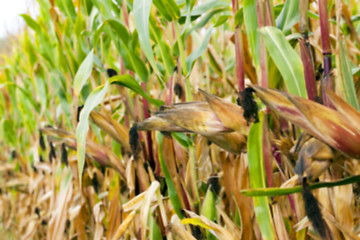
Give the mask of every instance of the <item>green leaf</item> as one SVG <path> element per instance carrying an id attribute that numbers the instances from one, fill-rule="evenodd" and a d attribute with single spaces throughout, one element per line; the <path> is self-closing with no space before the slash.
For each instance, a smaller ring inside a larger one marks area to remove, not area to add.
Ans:
<path id="1" fill-rule="evenodd" d="M 302 191 L 302 186 L 294 186 L 296 187 L 278 188 L 265 188 L 247 189 L 241 190 L 241 194 L 252 197 L 265 196 L 269 197 L 273 196 L 290 195 L 288 194 L 298 193 Z M 310 190 L 313 190 L 321 188 L 329 188 L 334 187 L 351 184 L 355 183 L 360 181 L 360 175 L 357 175 L 349 177 L 337 181 L 329 182 L 320 182 L 312 184 L 309 186 Z"/>
<path id="2" fill-rule="evenodd" d="M 153 39 L 159 47 L 161 58 L 163 62 L 168 76 L 172 74 L 175 66 L 174 61 L 172 58 L 169 45 L 163 40 L 163 33 L 161 28 L 157 26 L 155 19 L 151 16 L 150 19 L 150 29 L 151 35 Z"/>
<path id="3" fill-rule="evenodd" d="M 91 50 L 88 54 L 87 56 L 81 64 L 77 72 L 76 73 L 74 81 L 74 90 L 76 95 L 78 95 L 80 92 L 85 83 L 90 76 L 92 71 L 94 59 L 94 50 Z"/>
<path id="4" fill-rule="evenodd" d="M 289 1 L 285 1 L 285 3 L 280 14 L 277 18 L 276 20 L 276 24 L 277 28 L 282 29 L 283 32 L 286 32 L 290 30 L 292 26 L 296 24 L 299 20 L 299 0 L 293 0 Z"/>
<path id="5" fill-rule="evenodd" d="M 110 27 L 107 32 L 110 36 L 119 52 L 123 58 L 126 68 L 127 68 L 135 72 L 144 83 L 148 80 L 148 70 L 145 64 L 138 54 L 137 55 L 130 45 L 130 37 L 127 31 L 120 22 L 113 20 L 107 20 Z M 97 37 L 99 34 L 97 32 Z"/>
<path id="6" fill-rule="evenodd" d="M 86 138 L 89 127 L 89 122 L 88 120 L 90 112 L 99 104 L 100 104 L 106 93 L 108 86 L 108 82 L 106 82 L 105 85 L 100 86 L 93 90 L 88 97 L 81 112 L 80 111 L 79 123 L 76 129 L 77 147 L 78 170 L 80 182 L 81 183 L 83 168 L 84 168 L 85 158 Z"/>
<path id="7" fill-rule="evenodd" d="M 337 83 L 339 83 L 339 87 L 342 91 L 343 96 L 344 96 L 346 101 L 356 109 L 359 111 L 359 105 L 358 100 L 356 94 L 352 72 L 350 68 L 350 61 L 343 44 L 341 37 L 340 36 L 339 42 L 339 46 L 340 54 L 336 56 L 339 66 L 339 74 L 340 72 L 338 79 L 341 80 Z"/>
<path id="8" fill-rule="evenodd" d="M 192 32 L 202 28 L 216 15 L 220 13 L 224 12 L 228 14 L 232 12 L 227 9 L 229 8 L 221 8 L 219 9 L 215 9 L 205 14 L 201 18 L 196 24 L 187 31 L 186 32 L 186 36 Z"/>
<path id="9" fill-rule="evenodd" d="M 259 41 L 259 34 L 257 30 L 258 28 L 257 14 L 256 5 L 256 0 L 246 0 L 248 1 L 244 1 L 243 11 L 246 30 L 252 56 L 254 60 L 255 67 L 259 72 L 260 66 L 260 62 Z"/>
<path id="10" fill-rule="evenodd" d="M 286 39 L 283 33 L 277 28 L 267 26 L 269 27 L 264 27 L 259 30 L 263 36 L 265 41 L 266 47 L 272 59 L 279 70 L 282 76 L 285 81 L 288 91 L 293 94 L 307 99 L 307 93 L 305 83 L 302 63 L 301 59 L 295 50 L 291 46 Z"/>
<path id="11" fill-rule="evenodd" d="M 40 34 L 41 33 L 41 29 L 38 23 L 29 16 L 30 15 L 24 14 L 20 14 L 20 15 L 24 20 L 29 27 L 33 29 L 36 33 Z"/>
<path id="12" fill-rule="evenodd" d="M 208 11 L 213 10 L 218 8 L 229 7 L 229 4 L 231 4 L 231 1 L 225 1 L 213 0 L 209 0 L 211 1 L 206 1 L 199 4 L 193 8 L 191 12 L 191 16 L 200 16 L 207 12 Z"/>
<path id="13" fill-rule="evenodd" d="M 160 132 L 156 131 L 156 140 L 158 144 L 158 153 L 160 165 L 163 173 L 165 177 L 166 185 L 167 183 L 169 197 L 173 207 L 176 213 L 181 220 L 184 217 L 181 211 L 182 211 L 182 206 L 175 187 L 168 169 L 166 165 L 162 151 L 163 147 L 163 136 Z"/>
<path id="14" fill-rule="evenodd" d="M 249 133 L 247 146 L 248 156 L 250 183 L 251 188 L 267 188 L 266 179 L 266 175 L 263 156 L 262 139 L 263 136 L 262 131 L 262 126 L 264 118 L 264 112 L 259 112 L 259 122 L 251 125 Z M 262 234 L 263 239 L 275 239 L 275 237 L 272 220 L 271 214 L 269 206 L 269 201 L 267 197 L 254 197 L 253 199 L 255 211 L 256 218 Z"/>
<path id="15" fill-rule="evenodd" d="M 3 123 L 3 130 L 5 139 L 7 143 L 12 145 L 15 146 L 17 142 L 16 136 L 16 132 L 15 129 L 14 124 L 11 120 L 7 119 L 5 119 Z"/>
<path id="16" fill-rule="evenodd" d="M 177 142 L 179 142 L 183 147 L 188 148 L 193 145 L 193 142 L 192 141 L 186 134 L 178 132 L 172 132 L 171 134 Z"/>
<path id="17" fill-rule="evenodd" d="M 156 221 L 153 216 L 149 214 L 149 219 L 148 224 L 150 232 L 149 231 L 150 240 L 162 239 L 162 235 L 159 227 Z"/>
<path id="18" fill-rule="evenodd" d="M 172 21 L 175 20 L 180 17 L 180 10 L 178 6 L 174 0 L 153 0 L 153 2 L 160 14 L 165 17 L 168 21 Z"/>
<path id="19" fill-rule="evenodd" d="M 214 28 L 215 28 L 222 25 L 222 24 L 226 23 L 231 16 L 232 15 L 227 15 L 227 14 L 225 15 L 221 15 L 218 19 L 216 23 L 214 24 Z"/>
<path id="20" fill-rule="evenodd" d="M 216 196 L 211 188 L 211 186 L 209 186 L 206 193 L 201 210 L 201 215 L 205 216 L 205 217 L 214 222 L 217 220 L 216 200 Z M 207 230 L 206 229 L 206 233 L 207 239 L 215 239 L 217 238 L 213 235 Z"/>
<path id="21" fill-rule="evenodd" d="M 241 26 L 243 24 L 244 18 L 244 13 L 243 8 L 242 8 L 238 10 L 235 15 L 234 22 L 235 26 Z"/>
<path id="22" fill-rule="evenodd" d="M 201 45 L 196 48 L 190 55 L 186 60 L 186 64 L 187 66 L 188 72 L 191 72 L 191 70 L 195 62 L 203 53 L 206 50 L 211 36 L 212 28 L 209 28 L 207 31 L 202 43 L 201 44 Z"/>
<path id="23" fill-rule="evenodd" d="M 156 73 L 158 73 L 159 72 L 155 61 L 153 52 L 150 41 L 149 30 L 149 21 L 150 11 L 152 0 L 134 0 L 133 7 L 134 20 L 136 28 L 138 33 L 139 39 L 140 44 L 149 62 Z"/>
<path id="24" fill-rule="evenodd" d="M 163 101 L 151 98 L 149 94 L 145 92 L 144 91 L 140 85 L 132 76 L 128 74 L 123 74 L 125 75 L 120 75 L 110 78 L 110 83 L 113 84 L 117 84 L 128 88 L 145 98 L 149 103 L 153 104 L 158 107 L 159 107 L 165 104 L 164 103 Z"/>
<path id="25" fill-rule="evenodd" d="M 56 4 L 57 5 L 61 7 L 62 13 L 66 13 L 64 14 L 70 19 L 72 23 L 74 23 L 77 16 L 74 5 L 72 0 L 59 0 L 61 1 L 57 1 Z"/>
<path id="26" fill-rule="evenodd" d="M 117 34 L 121 39 L 124 43 L 128 43 L 130 40 L 130 38 L 128 30 L 121 22 L 115 19 L 108 19 L 103 23 L 109 25 Z"/>

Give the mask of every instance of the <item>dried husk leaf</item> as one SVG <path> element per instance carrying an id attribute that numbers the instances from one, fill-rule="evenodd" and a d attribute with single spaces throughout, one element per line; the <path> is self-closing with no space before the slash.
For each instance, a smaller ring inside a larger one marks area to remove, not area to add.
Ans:
<path id="1" fill-rule="evenodd" d="M 56 199 L 56 205 L 54 205 L 53 213 L 51 218 L 49 222 L 48 235 L 48 239 L 56 240 L 59 239 L 59 240 L 63 238 L 62 235 L 65 229 L 66 222 L 67 218 L 67 210 L 69 207 L 72 196 L 73 188 L 73 184 L 72 186 L 71 182 L 65 185 L 65 181 L 64 180 L 64 184 L 60 190 L 60 192 Z M 71 181 L 71 178 L 70 180 L 67 181 Z"/>
<path id="2" fill-rule="evenodd" d="M 125 180 L 125 168 L 122 162 L 116 155 L 112 150 L 104 146 L 98 144 L 90 140 L 86 140 L 86 155 L 102 165 L 114 168 L 120 175 Z M 41 127 L 40 131 L 45 134 L 53 138 L 57 141 L 64 142 L 66 146 L 72 149 L 76 150 L 77 144 L 76 139 L 76 135 L 67 131 L 61 129 L 57 129 L 50 127 L 42 128 Z"/>
<path id="3" fill-rule="evenodd" d="M 273 214 L 273 218 L 274 224 L 277 234 L 278 238 L 281 239 L 288 240 L 289 238 L 284 222 L 282 213 L 281 212 L 279 204 L 275 204 L 272 206 Z"/>
<path id="4" fill-rule="evenodd" d="M 111 239 L 114 237 L 118 227 L 120 224 L 120 216 L 119 212 L 121 211 L 121 207 L 120 203 L 121 201 L 119 192 L 120 192 L 119 180 L 118 177 L 114 176 L 112 181 L 116 184 L 112 187 L 109 192 L 108 199 L 109 203 L 107 220 L 108 222 L 106 232 L 106 237 L 107 239 Z"/>
<path id="5" fill-rule="evenodd" d="M 146 234 L 148 222 L 148 217 L 150 213 L 150 208 L 153 201 L 154 196 L 156 196 L 156 194 L 155 194 L 157 190 L 160 186 L 160 183 L 156 181 L 153 181 L 147 191 L 144 197 L 144 201 L 142 207 L 140 208 L 141 224 L 141 231 L 142 239 L 146 239 Z"/>
<path id="6" fill-rule="evenodd" d="M 163 156 L 167 156 L 164 159 L 165 162 L 171 177 L 172 181 L 174 185 L 182 206 L 185 207 L 185 205 L 183 195 L 182 187 L 179 180 L 179 176 L 176 164 L 176 160 L 173 146 L 173 142 L 172 138 L 165 136 L 164 135 L 163 142 L 163 146 L 162 151 Z"/>
<path id="7" fill-rule="evenodd" d="M 345 118 L 344 115 L 337 111 L 312 101 L 286 93 L 270 89 L 266 89 L 252 85 L 253 88 L 264 103 L 285 119 L 301 127 L 310 134 L 345 154 L 352 157 L 360 158 L 360 148 L 358 147 L 360 142 L 360 134 L 357 125 Z M 354 114 L 350 107 L 346 103 L 340 104 L 339 99 L 333 96 L 333 100 L 338 104 L 338 108 L 342 108 L 342 112 L 348 111 L 352 118 L 358 114 Z"/>
<path id="8" fill-rule="evenodd" d="M 236 233 L 230 233 L 230 231 L 223 227 L 211 221 L 205 217 L 204 216 L 200 216 L 193 212 L 186 210 L 185 211 L 190 217 L 191 218 L 186 218 L 181 221 L 182 224 L 186 224 L 189 223 L 194 225 L 198 225 L 207 229 L 219 239 L 224 240 L 234 240 L 239 236 L 235 236 Z"/>
<path id="9" fill-rule="evenodd" d="M 180 225 L 170 223 L 167 227 L 167 231 L 170 231 L 172 234 L 175 240 L 196 240 L 196 239 L 190 232 L 186 231 L 186 229 Z"/>
<path id="10" fill-rule="evenodd" d="M 128 133 L 129 131 L 124 126 L 120 124 L 112 118 L 110 114 L 104 111 L 102 113 L 94 111 L 93 110 L 90 114 L 90 118 L 94 121 L 95 124 L 117 141 L 124 147 L 126 152 L 130 152 L 131 151 L 129 143 L 129 137 Z"/>
<path id="11" fill-rule="evenodd" d="M 104 228 L 102 222 L 104 218 L 105 214 L 103 207 L 102 202 L 100 202 L 96 204 L 93 209 L 93 213 L 95 221 L 95 228 L 94 235 L 94 239 L 99 239 L 103 236 Z"/>
<path id="12" fill-rule="evenodd" d="M 343 186 L 334 187 L 333 189 L 333 193 L 334 197 L 332 198 L 333 208 L 334 209 L 336 218 L 339 223 L 345 231 L 349 232 L 353 232 L 354 230 L 354 223 L 353 218 L 354 220 L 353 209 L 353 205 L 352 201 L 353 197 L 353 189 L 352 185 L 345 185 Z"/>
<path id="13" fill-rule="evenodd" d="M 247 126 L 247 122 L 243 116 L 243 109 L 239 106 L 228 102 L 220 98 L 210 94 L 206 93 L 206 92 L 199 89 L 199 90 L 205 98 L 211 109 L 216 115 L 218 117 L 225 127 L 230 129 L 234 131 L 238 131 L 246 136 L 248 132 Z"/>
<path id="14" fill-rule="evenodd" d="M 139 130 L 154 131 L 177 132 L 193 132 L 204 136 L 222 148 L 232 153 L 238 154 L 246 149 L 246 139 L 248 128 L 246 121 L 243 116 L 243 109 L 237 105 L 224 101 L 224 100 L 213 95 L 208 94 L 201 90 L 200 91 L 208 102 L 192 102 L 176 104 L 170 106 L 166 106 L 160 111 L 155 113 L 152 117 L 148 118 L 143 121 L 136 124 L 136 129 Z"/>
<path id="15" fill-rule="evenodd" d="M 114 235 L 111 239 L 114 240 L 116 240 L 120 238 L 125 232 L 128 228 L 134 218 L 136 214 L 136 211 L 134 210 L 132 211 L 131 211 L 129 215 L 128 215 L 117 229 L 115 234 Z"/>

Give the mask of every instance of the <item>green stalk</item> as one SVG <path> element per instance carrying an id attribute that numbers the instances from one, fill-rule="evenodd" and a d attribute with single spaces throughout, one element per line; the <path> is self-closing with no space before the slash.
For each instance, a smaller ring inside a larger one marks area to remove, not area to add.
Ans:
<path id="1" fill-rule="evenodd" d="M 267 197 L 274 196 L 278 196 L 291 194 L 296 193 L 298 193 L 302 191 L 302 186 L 295 186 L 297 187 L 283 188 L 263 188 L 243 190 L 241 192 L 243 195 L 252 197 L 269 196 Z M 332 182 L 325 182 L 315 183 L 310 185 L 310 190 L 313 190 L 326 187 L 327 188 L 329 188 L 339 186 L 356 183 L 356 182 L 360 182 L 360 175 L 355 175 L 338 181 Z"/>
<path id="2" fill-rule="evenodd" d="M 185 77 L 188 73 L 186 62 L 186 58 L 184 49 L 183 44 L 181 38 L 181 36 L 178 24 L 177 22 L 174 22 L 174 26 L 177 40 L 178 44 L 179 51 L 180 55 L 181 65 L 183 74 Z"/>

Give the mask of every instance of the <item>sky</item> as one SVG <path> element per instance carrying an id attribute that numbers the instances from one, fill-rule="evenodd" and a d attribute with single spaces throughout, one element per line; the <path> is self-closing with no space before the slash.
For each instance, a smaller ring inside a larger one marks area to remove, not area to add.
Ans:
<path id="1" fill-rule="evenodd" d="M 12 34 L 16 34 L 18 32 L 22 29 L 24 25 L 24 21 L 22 19 L 18 14 L 29 13 L 32 15 L 36 12 L 36 0 L 0 0 L 0 38 L 7 37 L 8 33 Z"/>

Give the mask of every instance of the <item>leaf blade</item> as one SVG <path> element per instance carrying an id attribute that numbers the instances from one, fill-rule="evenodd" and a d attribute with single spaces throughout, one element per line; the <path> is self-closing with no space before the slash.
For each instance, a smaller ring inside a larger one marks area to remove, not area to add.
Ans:
<path id="1" fill-rule="evenodd" d="M 304 77 L 303 68 L 302 62 L 299 56 L 296 52 L 291 46 L 286 39 L 281 31 L 275 27 L 271 27 L 267 26 L 259 30 L 264 37 L 266 47 L 270 55 L 280 72 L 285 81 L 287 88 L 289 92 L 295 95 L 307 98 L 307 95 Z"/>
<path id="2" fill-rule="evenodd" d="M 138 32 L 139 40 L 141 46 L 151 66 L 157 74 L 159 72 L 156 64 L 153 51 L 151 45 L 150 40 L 149 27 L 149 23 L 150 11 L 152 0 L 134 0 L 133 8 L 134 18 L 135 25 Z"/>
<path id="3" fill-rule="evenodd" d="M 91 75 L 94 59 L 94 50 L 92 49 L 88 54 L 86 58 L 83 61 L 77 71 L 74 80 L 74 91 L 77 96 L 80 92 L 86 81 L 90 76 Z"/>
<path id="4" fill-rule="evenodd" d="M 88 97 L 80 114 L 79 123 L 76 129 L 77 148 L 78 170 L 80 182 L 81 183 L 82 176 L 85 160 L 86 142 L 86 138 L 89 127 L 89 123 L 88 119 L 91 111 L 101 102 L 105 95 L 108 87 L 108 82 L 106 82 L 105 85 L 100 86 L 93 90 Z"/>
<path id="5" fill-rule="evenodd" d="M 264 113 L 260 111 L 259 116 L 259 123 L 253 124 L 250 128 L 248 139 L 248 158 L 249 168 L 250 184 L 251 188 L 266 188 L 266 175 L 264 163 L 263 159 L 262 140 L 263 136 L 262 131 L 262 126 L 264 118 Z M 267 197 L 254 197 L 253 199 L 255 210 L 255 214 L 264 239 L 275 239 L 275 237 L 272 220 L 271 214 L 269 206 L 269 202 Z"/>

